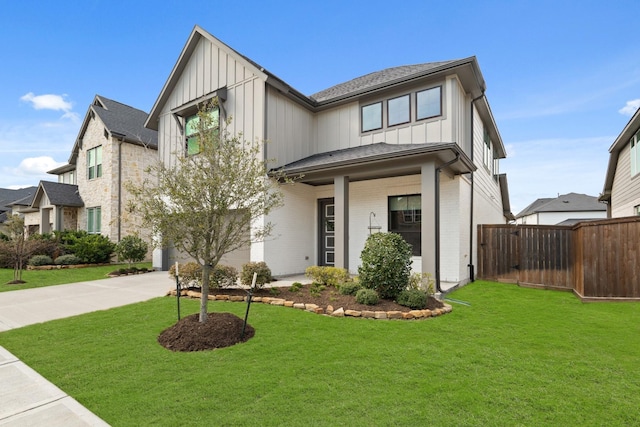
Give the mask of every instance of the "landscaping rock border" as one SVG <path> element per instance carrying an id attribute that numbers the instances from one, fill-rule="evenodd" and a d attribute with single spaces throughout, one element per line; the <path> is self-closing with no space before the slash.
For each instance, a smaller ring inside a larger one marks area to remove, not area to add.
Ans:
<path id="1" fill-rule="evenodd" d="M 399 311 L 367 311 L 351 310 L 340 307 L 336 309 L 330 305 L 325 309 L 316 304 L 308 303 L 296 303 L 281 298 L 271 297 L 253 297 L 252 302 L 293 308 L 333 317 L 358 317 L 379 320 L 384 320 L 395 319 L 402 320 L 423 319 L 433 317 L 437 317 L 452 312 L 452 306 L 445 303 L 443 308 L 419 310 L 412 310 L 407 312 Z M 208 299 L 212 301 L 246 302 L 249 297 L 238 295 L 209 295 Z M 201 293 L 193 290 L 182 290 L 180 296 L 197 299 L 201 299 Z M 176 289 L 167 291 L 166 296 L 176 296 Z"/>

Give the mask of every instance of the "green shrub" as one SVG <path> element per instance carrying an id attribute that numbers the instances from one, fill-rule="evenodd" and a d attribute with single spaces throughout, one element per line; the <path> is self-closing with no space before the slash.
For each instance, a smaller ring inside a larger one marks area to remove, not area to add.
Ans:
<path id="1" fill-rule="evenodd" d="M 426 291 L 419 289 L 405 289 L 399 293 L 396 302 L 401 305 L 414 309 L 423 309 L 427 307 L 428 295 Z"/>
<path id="2" fill-rule="evenodd" d="M 309 266 L 305 272 L 306 276 L 314 281 L 327 286 L 335 286 L 339 283 L 348 281 L 350 277 L 349 273 L 346 269 L 342 268 L 327 266 Z"/>
<path id="3" fill-rule="evenodd" d="M 237 284 L 238 276 L 238 272 L 234 267 L 225 265 L 218 264 L 211 273 L 211 285 L 216 288 L 224 288 L 232 286 Z"/>
<path id="4" fill-rule="evenodd" d="M 55 260 L 55 264 L 58 265 L 75 265 L 80 264 L 82 263 L 81 259 L 76 256 L 77 255 L 69 254 L 65 254 L 67 255 L 62 255 L 58 256 Z"/>
<path id="5" fill-rule="evenodd" d="M 376 291 L 372 289 L 364 288 L 359 290 L 358 290 L 355 297 L 357 302 L 360 304 L 370 305 L 374 305 L 378 303 L 379 297 Z"/>
<path id="6" fill-rule="evenodd" d="M 310 286 L 309 288 L 309 292 L 312 296 L 316 297 L 320 296 L 322 292 L 326 289 L 326 285 L 317 282 L 313 282 Z"/>
<path id="7" fill-rule="evenodd" d="M 53 261 L 51 257 L 47 255 L 34 255 L 29 259 L 28 264 L 32 266 L 37 266 L 52 265 Z"/>
<path id="8" fill-rule="evenodd" d="M 115 246 L 115 251 L 120 261 L 124 261 L 131 265 L 131 264 L 142 261 L 146 257 L 148 249 L 148 244 L 138 236 L 134 235 L 129 235 L 121 239 Z"/>
<path id="9" fill-rule="evenodd" d="M 408 289 L 419 289 L 425 291 L 429 295 L 435 295 L 434 281 L 430 273 L 413 273 L 410 277 L 409 282 Z"/>
<path id="10" fill-rule="evenodd" d="M 362 289 L 362 285 L 358 282 L 352 281 L 354 282 L 348 282 L 342 283 L 337 286 L 338 289 L 340 294 L 345 295 L 354 295 L 356 294 L 358 290 Z"/>
<path id="11" fill-rule="evenodd" d="M 195 262 L 189 262 L 178 265 L 179 283 L 182 288 L 195 287 L 201 287 L 202 273 L 202 267 Z M 169 275 L 174 281 L 176 277 L 175 270 L 175 263 L 169 268 Z"/>
<path id="12" fill-rule="evenodd" d="M 302 283 L 298 282 L 294 282 L 290 287 L 289 291 L 290 290 L 292 292 L 299 292 L 303 286 Z"/>
<path id="13" fill-rule="evenodd" d="M 1 232 L 0 233 L 0 241 L 10 241 L 10 237 L 5 234 Z"/>
<path id="14" fill-rule="evenodd" d="M 85 231 L 80 230 L 78 231 L 73 231 L 55 232 L 56 236 L 64 248 L 65 252 L 74 254 L 80 258 L 85 263 L 108 263 L 115 249 L 115 244 L 106 237 L 100 234 L 89 234 Z"/>
<path id="15" fill-rule="evenodd" d="M 409 281 L 411 261 L 411 246 L 397 233 L 375 233 L 368 237 L 361 255 L 362 265 L 358 268 L 360 283 L 366 288 L 376 290 L 381 298 L 395 299 L 398 294 L 407 287 Z"/>
<path id="16" fill-rule="evenodd" d="M 261 289 L 263 285 L 272 281 L 271 271 L 265 262 L 250 262 L 243 265 L 241 273 L 240 278 L 241 283 L 245 286 L 251 286 L 254 272 L 257 273 L 256 284 L 256 288 Z"/>

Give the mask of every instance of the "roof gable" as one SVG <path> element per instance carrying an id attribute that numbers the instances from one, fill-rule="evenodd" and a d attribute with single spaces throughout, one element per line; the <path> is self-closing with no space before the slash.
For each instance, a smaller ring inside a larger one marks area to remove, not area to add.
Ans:
<path id="1" fill-rule="evenodd" d="M 516 216 L 516 218 L 519 218 L 536 213 L 553 212 L 571 212 L 594 211 L 606 211 L 606 206 L 598 201 L 597 197 L 576 193 L 569 193 L 567 194 L 558 196 L 557 198 L 542 198 L 535 201 Z"/>
<path id="2" fill-rule="evenodd" d="M 640 107 L 626 125 L 609 149 L 610 155 L 602 194 L 599 200 L 611 202 L 611 193 L 619 156 L 620 153 L 625 146 L 630 143 L 632 137 L 640 128 Z"/>
<path id="3" fill-rule="evenodd" d="M 31 197 L 35 194 L 37 187 L 33 186 L 19 189 L 10 189 L 0 188 L 0 212 L 8 210 L 10 205 L 14 204 L 15 202 L 20 201 L 26 198 Z"/>
<path id="4" fill-rule="evenodd" d="M 67 184 L 48 181 L 40 181 L 39 185 L 34 196 L 31 206 L 37 208 L 43 195 L 46 195 L 51 205 L 58 206 L 80 207 L 85 206 L 79 194 L 78 187 L 77 185 Z"/>

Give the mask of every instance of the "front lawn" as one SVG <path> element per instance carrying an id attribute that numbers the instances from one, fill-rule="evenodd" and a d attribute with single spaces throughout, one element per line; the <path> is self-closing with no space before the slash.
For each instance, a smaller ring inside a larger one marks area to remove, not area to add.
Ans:
<path id="1" fill-rule="evenodd" d="M 476 282 L 453 293 L 451 297 L 472 304 L 468 306 L 455 304 L 452 314 L 421 321 L 393 321 L 326 317 L 294 309 L 257 304 L 252 305 L 249 321 L 257 333 L 246 343 L 212 351 L 176 354 L 158 345 L 158 334 L 176 321 L 176 298 L 158 298 L 147 302 L 17 329 L 0 334 L 2 345 L 112 425 L 274 425 L 364 425 L 640 425 L 640 397 L 640 303 L 582 303 L 570 293 L 529 289 L 489 282 Z M 246 304 L 218 302 L 210 304 L 210 311 L 229 311 L 243 318 Z M 182 300 L 182 315 L 198 312 L 198 300 Z"/>
<path id="2" fill-rule="evenodd" d="M 121 264 L 111 264 L 113 265 L 79 268 L 73 268 L 46 270 L 23 270 L 22 279 L 27 283 L 21 284 L 8 284 L 13 278 L 13 269 L 4 268 L 0 270 L 0 292 L 49 286 L 63 284 L 90 281 L 107 278 L 107 275 L 115 270 L 128 266 Z M 139 268 L 151 268 L 151 262 L 134 264 Z"/>

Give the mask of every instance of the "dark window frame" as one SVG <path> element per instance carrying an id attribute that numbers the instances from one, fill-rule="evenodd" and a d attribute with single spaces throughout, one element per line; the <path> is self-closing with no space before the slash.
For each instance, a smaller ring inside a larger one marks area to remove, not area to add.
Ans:
<path id="1" fill-rule="evenodd" d="M 420 198 L 420 207 L 422 194 L 418 193 L 419 194 L 409 194 L 388 196 L 387 210 L 388 214 L 388 231 L 393 232 L 402 236 L 404 240 L 412 246 L 412 256 L 422 256 L 421 252 L 422 214 L 421 209 L 408 209 L 400 211 L 392 211 L 392 200 L 400 198 L 407 198 L 407 204 L 409 199 L 417 197 Z M 398 212 L 399 218 L 401 217 L 403 223 L 417 225 L 417 230 L 400 229 L 394 225 L 394 216 L 393 212 Z"/>
<path id="2" fill-rule="evenodd" d="M 432 87 L 416 91 L 415 94 L 415 102 L 416 118 L 416 122 L 431 119 L 437 117 L 441 117 L 443 114 L 443 96 L 442 85 Z M 431 115 L 422 117 L 420 116 L 419 101 L 419 94 L 427 92 L 437 89 L 439 92 L 439 103 L 438 114 Z"/>
<path id="3" fill-rule="evenodd" d="M 387 99 L 387 127 L 392 127 L 401 125 L 411 123 L 411 93 L 406 94 Z M 407 108 L 407 120 L 405 121 L 395 123 L 391 123 L 391 113 L 390 102 L 395 100 L 399 100 L 401 98 L 407 98 L 406 106 Z"/>
<path id="4" fill-rule="evenodd" d="M 361 128 L 361 132 L 364 133 L 379 130 L 384 128 L 383 118 L 384 114 L 383 101 L 377 101 L 375 102 L 360 106 L 362 107 L 360 109 Z M 375 105 L 379 105 L 380 107 L 379 127 L 372 128 L 366 129 L 364 127 L 365 123 L 364 118 L 364 114 L 365 108 L 370 107 Z"/>

